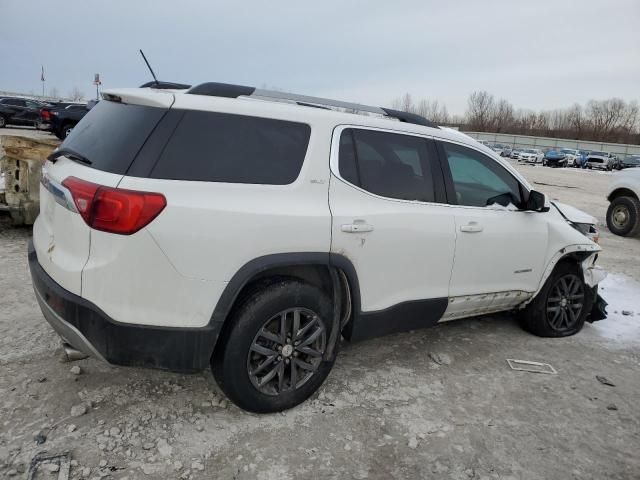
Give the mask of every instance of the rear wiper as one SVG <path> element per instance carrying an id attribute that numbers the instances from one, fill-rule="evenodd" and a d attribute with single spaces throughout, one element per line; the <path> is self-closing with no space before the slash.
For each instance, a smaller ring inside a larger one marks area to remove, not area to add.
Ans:
<path id="1" fill-rule="evenodd" d="M 91 165 L 93 162 L 82 155 L 70 149 L 66 148 L 55 150 L 52 154 L 51 153 L 47 159 L 53 163 L 61 156 L 65 156 L 71 160 L 76 161 L 82 163 L 86 165 Z"/>

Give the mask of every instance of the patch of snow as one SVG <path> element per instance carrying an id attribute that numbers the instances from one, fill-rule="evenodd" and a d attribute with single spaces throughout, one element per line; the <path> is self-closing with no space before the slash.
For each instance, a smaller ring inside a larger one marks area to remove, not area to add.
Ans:
<path id="1" fill-rule="evenodd" d="M 5 175 L 4 173 L 0 173 L 0 193 L 3 193 L 5 190 Z"/>
<path id="2" fill-rule="evenodd" d="M 592 323 L 593 330 L 600 336 L 607 339 L 615 340 L 621 343 L 640 343 L 640 283 L 626 276 L 617 274 L 610 274 L 599 284 L 599 293 L 608 304 L 607 309 L 608 315 L 606 319 Z M 628 314 L 623 315 L 623 311 Z"/>

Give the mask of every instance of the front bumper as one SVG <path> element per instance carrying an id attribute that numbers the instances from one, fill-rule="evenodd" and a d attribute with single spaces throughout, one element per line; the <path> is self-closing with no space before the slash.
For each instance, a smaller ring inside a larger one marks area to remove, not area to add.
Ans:
<path id="1" fill-rule="evenodd" d="M 207 369 L 220 329 L 214 322 L 203 328 L 178 328 L 158 327 L 121 323 L 110 318 L 94 304 L 66 290 L 58 284 L 47 274 L 39 263 L 31 240 L 29 246 L 29 266 L 35 294 L 45 319 L 62 338 L 74 348 L 86 354 L 115 365 L 157 368 L 180 372 L 193 372 Z"/>

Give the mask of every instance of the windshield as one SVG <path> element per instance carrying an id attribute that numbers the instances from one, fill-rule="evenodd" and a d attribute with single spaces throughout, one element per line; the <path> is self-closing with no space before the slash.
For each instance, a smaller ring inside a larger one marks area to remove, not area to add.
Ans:
<path id="1" fill-rule="evenodd" d="M 571 154 L 576 154 L 576 152 L 575 150 L 567 149 L 563 149 L 559 151 L 562 153 Z"/>
<path id="2" fill-rule="evenodd" d="M 607 153 L 605 152 L 592 151 L 590 154 L 590 155 L 599 156 L 607 156 Z"/>
<path id="3" fill-rule="evenodd" d="M 533 154 L 537 153 L 537 151 L 533 149 L 524 149 L 526 150 L 522 150 L 522 152 L 527 153 L 533 153 Z"/>
<path id="4" fill-rule="evenodd" d="M 634 156 L 626 159 L 626 163 L 636 164 L 640 164 L 640 156 Z"/>

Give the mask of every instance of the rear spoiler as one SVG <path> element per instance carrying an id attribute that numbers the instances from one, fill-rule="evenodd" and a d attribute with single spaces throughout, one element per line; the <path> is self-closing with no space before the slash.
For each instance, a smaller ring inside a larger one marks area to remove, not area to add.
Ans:
<path id="1" fill-rule="evenodd" d="M 170 108 L 173 104 L 175 100 L 173 92 L 160 90 L 143 88 L 124 88 L 122 89 L 110 89 L 102 92 L 102 97 L 104 100 L 122 103 L 166 108 Z"/>

